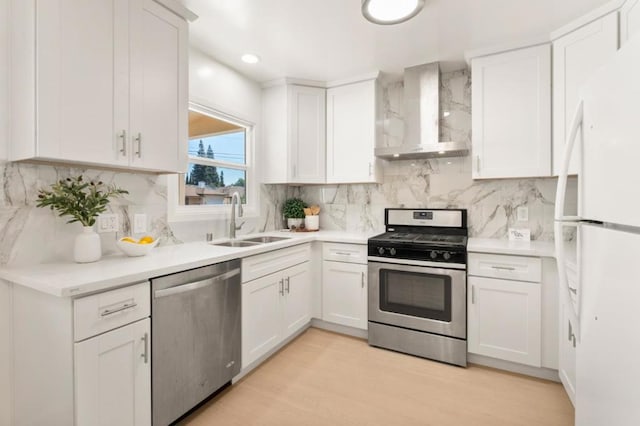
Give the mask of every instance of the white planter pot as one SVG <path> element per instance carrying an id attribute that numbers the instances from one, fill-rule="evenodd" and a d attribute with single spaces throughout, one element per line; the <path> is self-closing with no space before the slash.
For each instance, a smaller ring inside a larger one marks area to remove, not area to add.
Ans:
<path id="1" fill-rule="evenodd" d="M 304 219 L 298 218 L 288 218 L 287 221 L 287 225 L 290 230 L 294 225 L 296 228 L 300 228 L 302 225 L 304 221 Z"/>
<path id="2" fill-rule="evenodd" d="M 101 243 L 100 236 L 95 232 L 91 226 L 85 226 L 82 233 L 78 234 L 75 239 L 74 248 L 74 260 L 79 263 L 88 263 L 100 260 L 101 256 Z"/>
<path id="3" fill-rule="evenodd" d="M 312 231 L 320 229 L 319 228 L 319 216 L 317 215 L 312 215 L 310 216 L 306 216 L 305 219 L 305 228 Z"/>

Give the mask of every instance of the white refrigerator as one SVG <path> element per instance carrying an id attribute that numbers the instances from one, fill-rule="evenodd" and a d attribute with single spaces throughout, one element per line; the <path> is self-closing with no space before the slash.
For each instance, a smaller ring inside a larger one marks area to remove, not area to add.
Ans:
<path id="1" fill-rule="evenodd" d="M 598 70 L 581 92 L 581 102 L 575 115 L 565 149 L 564 170 L 559 176 L 556 202 L 555 227 L 561 301 L 570 307 L 569 324 L 569 339 L 573 338 L 575 347 L 575 392 L 576 426 L 640 425 L 640 36 L 636 36 L 621 48 L 606 66 Z M 564 205 L 569 161 L 574 151 L 579 156 L 580 170 L 578 176 L 578 216 L 564 216 Z M 567 228 L 575 228 L 576 242 L 570 245 L 562 240 Z"/>

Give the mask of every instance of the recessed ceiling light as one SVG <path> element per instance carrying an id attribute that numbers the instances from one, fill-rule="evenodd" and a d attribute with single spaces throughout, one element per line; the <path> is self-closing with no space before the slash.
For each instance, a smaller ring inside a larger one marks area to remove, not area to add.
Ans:
<path id="1" fill-rule="evenodd" d="M 420 12 L 424 6 L 425 0 L 363 0 L 362 5 L 362 12 L 366 19 L 374 23 L 384 25 L 390 25 L 400 23 L 409 20 Z"/>
<path id="2" fill-rule="evenodd" d="M 260 58 L 257 55 L 253 54 L 243 54 L 241 58 L 242 61 L 249 64 L 255 64 L 259 62 L 260 62 Z"/>

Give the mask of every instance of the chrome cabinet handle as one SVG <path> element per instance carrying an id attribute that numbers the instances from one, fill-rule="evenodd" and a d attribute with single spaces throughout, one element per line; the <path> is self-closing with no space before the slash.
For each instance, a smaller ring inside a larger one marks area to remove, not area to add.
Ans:
<path id="1" fill-rule="evenodd" d="M 137 305 L 137 303 L 133 302 L 129 303 L 126 303 L 119 307 L 114 309 L 106 309 L 102 311 L 100 315 L 104 317 L 129 309 L 135 308 Z"/>
<path id="2" fill-rule="evenodd" d="M 373 163 L 369 162 L 369 176 L 372 176 L 372 164 Z"/>
<path id="3" fill-rule="evenodd" d="M 570 320 L 568 320 L 568 340 L 572 342 L 572 345 L 575 349 L 576 345 L 576 338 L 574 332 L 573 334 L 572 326 Z"/>
<path id="4" fill-rule="evenodd" d="M 513 267 L 499 266 L 494 266 L 496 265 L 490 267 L 494 268 L 492 269 L 501 270 L 510 271 L 514 271 L 517 269 Z"/>
<path id="5" fill-rule="evenodd" d="M 351 256 L 351 253 L 347 252 L 335 252 L 336 255 L 349 256 Z"/>
<path id="6" fill-rule="evenodd" d="M 290 277 L 288 277 L 285 279 L 286 285 L 286 290 L 287 294 L 290 294 Z"/>
<path id="7" fill-rule="evenodd" d="M 471 297 L 472 295 L 471 300 L 472 298 L 472 304 L 475 304 L 476 303 L 475 292 L 475 286 L 472 286 L 471 288 L 472 292 Z"/>
<path id="8" fill-rule="evenodd" d="M 134 141 L 137 142 L 137 150 L 135 153 L 135 155 L 139 158 L 141 158 L 141 150 L 142 138 L 141 133 L 138 133 L 137 137 L 134 138 Z"/>
<path id="9" fill-rule="evenodd" d="M 279 294 L 283 296 L 284 296 L 284 279 L 281 279 L 279 282 Z"/>
<path id="10" fill-rule="evenodd" d="M 142 355 L 141 353 L 141 357 L 144 359 L 144 363 L 147 364 L 148 364 L 148 354 L 149 356 L 148 347 L 148 333 L 145 333 L 143 337 L 141 339 L 144 343 L 144 351 Z"/>
<path id="11" fill-rule="evenodd" d="M 480 173 L 480 158 L 478 154 L 476 157 L 476 170 L 479 175 Z"/>
<path id="12" fill-rule="evenodd" d="M 126 130 L 122 130 L 121 134 L 118 136 L 122 141 L 122 145 L 120 151 L 124 157 L 125 156 L 127 155 L 126 144 L 127 139 L 126 134 Z"/>
<path id="13" fill-rule="evenodd" d="M 365 274 L 363 271 L 361 274 L 361 288 L 363 288 L 364 290 L 365 284 Z"/>

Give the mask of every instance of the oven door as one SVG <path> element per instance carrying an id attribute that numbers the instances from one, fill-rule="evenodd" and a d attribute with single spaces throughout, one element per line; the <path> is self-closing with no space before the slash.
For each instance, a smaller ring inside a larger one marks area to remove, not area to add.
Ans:
<path id="1" fill-rule="evenodd" d="M 466 339 L 466 271 L 429 267 L 376 262 L 368 263 L 369 287 L 368 320 L 374 322 L 463 339 Z"/>

